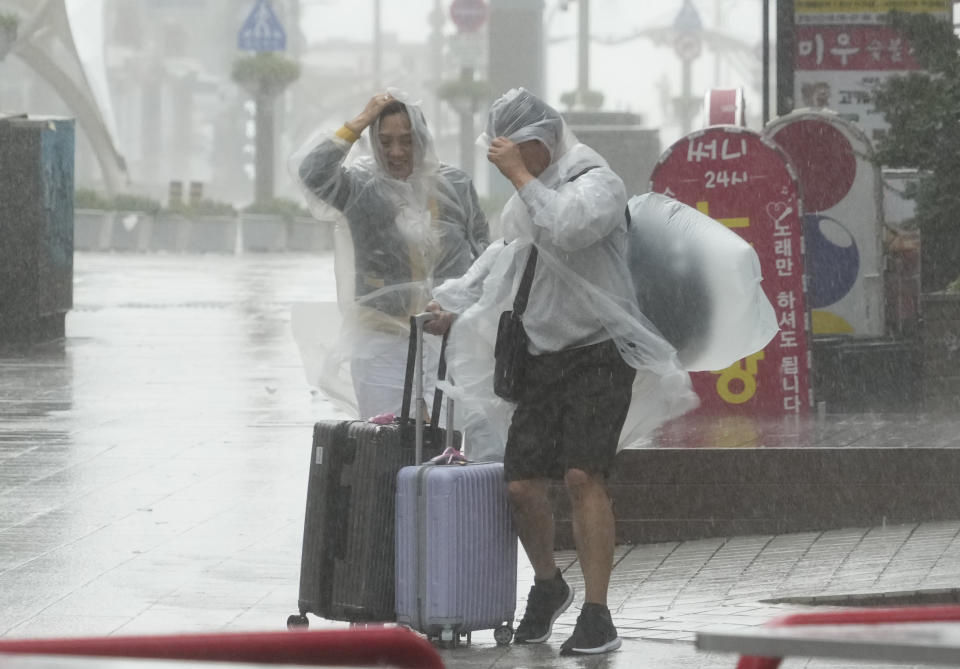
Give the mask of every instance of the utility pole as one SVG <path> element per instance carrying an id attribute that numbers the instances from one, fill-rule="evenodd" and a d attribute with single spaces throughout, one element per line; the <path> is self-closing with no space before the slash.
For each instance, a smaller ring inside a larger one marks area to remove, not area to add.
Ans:
<path id="1" fill-rule="evenodd" d="M 794 5 L 794 0 L 777 0 L 777 114 L 781 116 L 786 114 L 793 110 L 795 105 L 794 96 L 794 73 L 795 67 L 794 56 L 796 47 Z"/>
<path id="2" fill-rule="evenodd" d="M 692 63 L 701 55 L 702 47 L 702 23 L 698 13 L 690 0 L 685 0 L 683 6 L 674 21 L 674 48 L 681 61 L 682 70 L 681 75 L 681 94 L 675 101 L 677 112 L 680 117 L 681 131 L 685 135 L 691 131 L 693 118 L 701 99 L 692 96 Z"/>
<path id="3" fill-rule="evenodd" d="M 576 108 L 584 110 L 587 106 L 587 101 L 589 93 L 589 64 L 590 36 L 589 13 L 589 0 L 578 0 L 578 85 L 576 99 Z"/>
<path id="4" fill-rule="evenodd" d="M 762 108 L 763 125 L 766 126 L 770 118 L 770 50 L 769 27 L 770 12 L 769 9 L 769 0 L 763 0 L 762 9 L 762 89 L 763 93 Z"/>
<path id="5" fill-rule="evenodd" d="M 450 101 L 459 114 L 459 145 L 461 168 L 469 174 L 473 176 L 475 159 L 474 142 L 474 121 L 478 104 L 474 76 L 477 57 L 476 53 L 470 53 L 469 44 L 477 45 L 482 36 L 478 31 L 487 20 L 488 10 L 485 0 L 454 0 L 450 9 L 450 16 L 458 30 L 456 40 L 461 46 L 461 65 L 459 81 L 460 94 Z"/>
<path id="6" fill-rule="evenodd" d="M 373 90 L 378 92 L 382 90 L 382 61 L 381 57 L 382 53 L 381 32 L 381 0 L 374 0 L 373 6 L 374 16 L 373 39 Z"/>
<path id="7" fill-rule="evenodd" d="M 471 94 L 464 101 L 465 108 L 459 111 L 459 149 L 461 168 L 472 177 L 475 171 L 475 142 L 474 119 L 477 109 L 477 102 Z M 474 67 L 465 65 L 461 70 L 460 80 L 466 84 L 472 83 L 474 79 Z"/>
<path id="8" fill-rule="evenodd" d="M 435 137 L 441 137 L 443 132 L 442 115 L 442 101 L 438 91 L 442 80 L 443 70 L 443 53 L 444 41 L 442 31 L 445 21 L 442 5 L 442 0 L 435 0 L 433 9 L 430 15 L 430 24 L 431 30 L 430 39 L 431 61 L 431 76 L 434 92 L 432 110 L 430 121 L 434 129 Z"/>

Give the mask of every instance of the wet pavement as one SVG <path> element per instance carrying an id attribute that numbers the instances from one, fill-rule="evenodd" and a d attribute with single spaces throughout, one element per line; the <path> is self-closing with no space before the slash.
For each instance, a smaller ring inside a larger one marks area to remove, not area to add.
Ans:
<path id="1" fill-rule="evenodd" d="M 308 388 L 290 331 L 290 305 L 302 301 L 334 301 L 332 257 L 300 255 L 181 256 L 76 254 L 74 308 L 67 317 L 67 339 L 42 345 L 0 346 L 0 636 L 11 638 L 281 629 L 296 606 L 306 478 L 312 422 L 343 415 Z M 556 649 L 572 628 L 580 601 L 558 620 L 552 642 L 541 646 L 497 648 L 490 633 L 476 633 L 470 646 L 442 652 L 450 667 L 733 667 L 736 656 L 698 652 L 691 643 L 698 630 L 717 625 L 757 625 L 785 612 L 886 596 L 890 602 L 954 601 L 960 591 L 960 520 L 956 520 L 778 535 L 744 536 L 618 547 L 609 603 L 625 643 L 619 652 L 599 658 L 558 658 Z M 856 446 L 858 441 L 906 448 L 936 439 L 951 445 L 957 440 L 957 421 L 936 416 L 826 416 L 778 433 L 789 435 L 790 446 Z M 581 585 L 580 571 L 572 552 L 558 556 L 573 587 Z M 518 613 L 533 576 L 525 562 L 520 570 Z M 849 663 L 796 660 L 784 666 L 854 666 Z M 313 628 L 344 626 L 312 618 Z M 726 446 L 757 445 L 741 437 Z M 660 445 L 680 446 L 674 434 Z"/>

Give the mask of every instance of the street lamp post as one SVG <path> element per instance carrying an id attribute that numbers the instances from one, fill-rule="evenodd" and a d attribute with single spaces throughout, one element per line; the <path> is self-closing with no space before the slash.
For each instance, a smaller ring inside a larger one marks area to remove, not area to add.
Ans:
<path id="1" fill-rule="evenodd" d="M 578 0 L 578 82 L 576 106 L 581 109 L 585 108 L 589 90 L 589 53 L 590 47 L 589 0 Z"/>
<path id="2" fill-rule="evenodd" d="M 689 0 L 685 0 L 684 4 L 676 18 L 673 27 L 675 32 L 674 47 L 677 54 L 681 58 L 682 68 L 681 93 L 676 102 L 677 109 L 681 123 L 681 131 L 685 135 L 691 131 L 693 118 L 700 100 L 692 95 L 692 62 L 701 56 L 702 46 L 702 23 L 698 13 Z"/>
<path id="3" fill-rule="evenodd" d="M 783 116 L 794 109 L 794 55 L 795 51 L 794 8 L 794 0 L 777 0 L 777 70 L 777 114 Z"/>

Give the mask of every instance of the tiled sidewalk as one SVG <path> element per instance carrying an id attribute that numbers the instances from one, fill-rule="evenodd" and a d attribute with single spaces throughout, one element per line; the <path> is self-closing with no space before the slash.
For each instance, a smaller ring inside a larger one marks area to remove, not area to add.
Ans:
<path id="1" fill-rule="evenodd" d="M 280 629 L 296 604 L 307 463 L 312 421 L 338 415 L 330 404 L 309 392 L 288 327 L 291 302 L 334 300 L 330 258 L 297 256 L 188 257 L 77 254 L 75 309 L 68 317 L 66 341 L 37 346 L 0 348 L 0 635 L 12 637 Z M 754 536 L 618 547 L 610 603 L 625 642 L 621 651 L 608 657 L 560 661 L 555 652 L 575 621 L 580 600 L 558 621 L 553 640 L 547 646 L 496 648 L 489 633 L 474 634 L 473 646 L 444 652 L 449 667 L 733 667 L 735 657 L 697 652 L 690 643 L 697 630 L 717 624 L 759 625 L 776 615 L 815 603 L 849 603 L 850 597 L 888 593 L 898 601 L 951 600 L 960 585 L 960 519 L 956 522 L 919 523 L 773 536 Z M 846 438 L 858 429 L 875 435 L 897 418 L 847 416 L 834 419 Z M 582 580 L 573 554 L 560 554 L 574 587 Z M 530 568 L 521 566 L 519 612 L 530 583 Z M 786 666 L 844 666 L 840 663 L 792 660 Z M 941 430 L 956 432 L 946 420 Z"/>

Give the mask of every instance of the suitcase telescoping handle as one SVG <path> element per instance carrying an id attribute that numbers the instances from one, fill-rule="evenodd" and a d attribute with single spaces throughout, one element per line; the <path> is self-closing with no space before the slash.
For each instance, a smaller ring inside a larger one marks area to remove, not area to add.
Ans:
<path id="1" fill-rule="evenodd" d="M 423 359 L 424 323 L 433 320 L 438 316 L 433 312 L 423 312 L 410 318 L 416 334 L 416 348 L 414 366 L 415 428 L 415 464 L 420 465 L 423 460 L 424 418 L 426 411 L 426 403 L 424 395 L 423 374 Z M 447 404 L 445 446 L 449 448 L 453 445 L 453 401 L 448 395 Z M 441 351 L 438 373 L 438 380 L 443 380 L 445 373 L 445 347 L 448 336 L 444 335 Z M 441 389 L 435 388 L 435 398 L 431 420 L 435 428 L 439 415 L 440 397 Z"/>
<path id="2" fill-rule="evenodd" d="M 410 317 L 409 340 L 407 360 L 403 390 L 400 421 L 404 426 L 409 424 L 411 412 L 411 401 L 415 393 L 415 378 L 422 379 L 423 341 L 423 327 L 426 322 L 434 319 L 435 315 L 429 312 L 425 312 L 419 315 Z M 444 380 L 446 371 L 445 349 L 449 333 L 444 333 L 442 340 L 438 365 L 437 376 L 438 380 Z M 443 395 L 442 391 L 435 391 L 432 416 L 439 416 Z M 420 416 L 424 416 L 423 392 L 413 406 L 415 413 Z M 452 445 L 452 435 L 449 435 L 447 445 Z M 423 425 L 422 420 L 419 425 L 423 433 Z M 416 454 L 422 461 L 422 453 Z M 413 423 L 417 425 L 416 416 Z"/>

